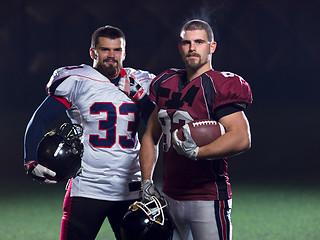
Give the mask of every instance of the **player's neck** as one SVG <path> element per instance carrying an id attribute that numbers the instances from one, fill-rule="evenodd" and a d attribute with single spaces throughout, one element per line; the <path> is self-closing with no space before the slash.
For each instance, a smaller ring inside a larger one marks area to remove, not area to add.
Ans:
<path id="1" fill-rule="evenodd" d="M 187 77 L 188 81 L 192 81 L 194 79 L 198 77 L 204 73 L 212 69 L 211 63 L 208 63 L 197 69 L 189 68 L 187 68 Z"/>

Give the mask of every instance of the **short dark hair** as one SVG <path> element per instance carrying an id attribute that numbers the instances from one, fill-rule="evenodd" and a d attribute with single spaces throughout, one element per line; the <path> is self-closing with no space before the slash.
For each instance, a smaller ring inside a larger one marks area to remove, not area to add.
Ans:
<path id="1" fill-rule="evenodd" d="M 103 37 L 107 38 L 112 39 L 122 38 L 125 42 L 125 35 L 122 30 L 119 29 L 119 28 L 108 25 L 101 27 L 96 30 L 95 31 L 92 35 L 91 40 L 91 48 L 95 49 L 97 44 L 98 44 L 98 39 L 99 37 Z"/>
<path id="2" fill-rule="evenodd" d="M 209 42 L 215 41 L 214 40 L 214 36 L 213 31 L 210 25 L 206 22 L 202 20 L 198 19 L 194 19 L 185 23 L 182 28 L 180 32 L 180 39 L 181 37 L 182 32 L 184 32 L 190 30 L 204 30 L 206 31 Z"/>

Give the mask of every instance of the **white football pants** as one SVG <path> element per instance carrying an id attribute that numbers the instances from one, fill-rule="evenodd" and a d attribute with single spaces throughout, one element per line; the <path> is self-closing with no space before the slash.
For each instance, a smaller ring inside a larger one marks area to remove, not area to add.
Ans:
<path id="1" fill-rule="evenodd" d="M 168 202 L 170 214 L 176 226 L 174 234 L 173 240 L 231 240 L 232 238 L 231 210 L 232 206 L 232 200 L 202 201 L 177 201 L 165 195 Z"/>

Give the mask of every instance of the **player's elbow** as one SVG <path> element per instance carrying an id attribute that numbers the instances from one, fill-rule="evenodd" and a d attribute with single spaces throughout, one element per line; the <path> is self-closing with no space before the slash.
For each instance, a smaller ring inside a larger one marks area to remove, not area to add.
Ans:
<path id="1" fill-rule="evenodd" d="M 251 147 L 251 142 L 250 138 L 239 138 L 233 148 L 233 152 L 232 150 L 227 156 L 234 156 L 242 153 L 250 149 Z"/>
<path id="2" fill-rule="evenodd" d="M 251 141 L 252 140 L 248 139 L 244 142 L 244 151 L 249 150 L 251 147 Z"/>
<path id="3" fill-rule="evenodd" d="M 251 135 L 249 134 L 244 134 L 242 138 L 241 139 L 241 143 L 240 145 L 241 151 L 246 151 L 250 149 L 251 147 Z"/>

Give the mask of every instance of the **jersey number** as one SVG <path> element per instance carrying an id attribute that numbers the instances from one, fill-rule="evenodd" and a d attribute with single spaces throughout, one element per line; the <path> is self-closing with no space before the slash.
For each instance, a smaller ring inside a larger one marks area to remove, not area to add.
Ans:
<path id="1" fill-rule="evenodd" d="M 194 120 L 191 116 L 187 111 L 179 110 L 175 111 L 171 118 L 166 110 L 162 109 L 158 112 L 158 117 L 162 126 L 163 134 L 163 151 L 168 152 L 171 146 L 171 139 L 172 137 L 171 135 L 172 131 L 181 127 L 185 124 L 189 122 Z"/>
<path id="2" fill-rule="evenodd" d="M 89 139 L 90 144 L 94 147 L 101 148 L 111 148 L 116 142 L 116 137 L 117 125 L 116 127 L 117 119 L 117 114 L 116 107 L 110 102 L 96 102 L 91 106 L 90 110 L 90 114 L 95 115 L 101 114 L 103 112 L 107 112 L 107 118 L 104 120 L 99 120 L 99 130 L 106 132 L 105 137 L 106 138 L 102 138 L 98 135 L 90 134 Z M 137 128 L 136 117 L 137 107 L 135 104 L 125 103 L 119 107 L 119 115 L 127 115 L 132 112 L 135 116 L 135 121 L 129 121 L 127 124 L 127 131 L 131 132 L 131 139 L 124 135 L 119 135 L 119 143 L 122 148 L 133 148 L 135 144 L 135 137 Z"/>

